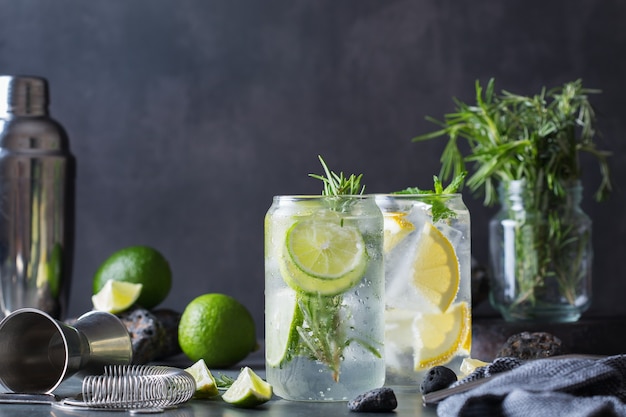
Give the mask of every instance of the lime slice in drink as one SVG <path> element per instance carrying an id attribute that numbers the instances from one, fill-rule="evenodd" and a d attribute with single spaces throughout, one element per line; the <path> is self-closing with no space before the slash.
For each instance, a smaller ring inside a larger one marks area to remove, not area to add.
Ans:
<path id="1" fill-rule="evenodd" d="M 195 398 L 209 398 L 219 394 L 218 388 L 215 380 L 203 359 L 200 359 L 190 367 L 185 369 L 185 371 L 192 375 L 196 383 L 196 391 L 194 395 Z"/>
<path id="2" fill-rule="evenodd" d="M 120 281 L 108 280 L 99 292 L 92 296 L 92 301 L 94 310 L 107 312 L 115 314 L 125 311 L 135 303 L 139 297 L 142 289 L 142 284 L 138 284 Z"/>
<path id="3" fill-rule="evenodd" d="M 297 303 L 296 293 L 290 289 L 283 289 L 285 290 L 275 292 L 266 309 L 269 315 L 268 327 L 272 329 L 273 337 L 266 339 L 266 359 L 268 366 L 277 367 L 291 359 L 292 355 L 296 354 L 299 338 L 297 328 L 303 324 L 303 315 Z"/>
<path id="4" fill-rule="evenodd" d="M 237 407 L 246 408 L 251 408 L 264 403 L 271 399 L 273 390 L 271 385 L 263 380 L 248 367 L 244 367 L 229 389 L 222 395 L 222 399 L 226 402 Z"/>
<path id="5" fill-rule="evenodd" d="M 287 284 L 297 291 L 302 291 L 310 294 L 333 295 L 341 293 L 353 287 L 361 278 L 365 272 L 368 258 L 364 241 L 362 235 L 356 227 L 337 221 L 330 221 L 319 219 L 309 219 L 296 222 L 287 232 L 283 269 L 283 277 Z"/>

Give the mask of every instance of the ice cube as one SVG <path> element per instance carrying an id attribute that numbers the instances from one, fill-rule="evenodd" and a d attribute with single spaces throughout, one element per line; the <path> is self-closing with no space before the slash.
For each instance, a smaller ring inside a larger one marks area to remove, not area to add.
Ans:
<path id="1" fill-rule="evenodd" d="M 450 242 L 454 248 L 457 248 L 459 245 L 463 236 L 462 232 L 442 222 L 437 223 L 437 227 L 446 237 Z"/>

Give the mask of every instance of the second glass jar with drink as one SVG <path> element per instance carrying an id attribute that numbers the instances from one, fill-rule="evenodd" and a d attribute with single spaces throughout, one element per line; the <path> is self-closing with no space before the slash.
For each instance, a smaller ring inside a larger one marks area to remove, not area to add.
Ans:
<path id="1" fill-rule="evenodd" d="M 471 267 L 470 216 L 460 194 L 390 194 L 376 196 L 376 201 L 384 216 L 385 298 L 385 342 L 386 384 L 418 387 L 427 371 L 432 367 L 440 365 L 448 366 L 458 373 L 462 359 L 470 355 L 471 341 Z"/>

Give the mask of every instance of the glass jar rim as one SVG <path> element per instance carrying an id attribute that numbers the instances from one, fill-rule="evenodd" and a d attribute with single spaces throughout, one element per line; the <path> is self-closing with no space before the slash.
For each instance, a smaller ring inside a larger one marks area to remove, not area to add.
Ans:
<path id="1" fill-rule="evenodd" d="M 410 194 L 398 193 L 377 193 L 371 195 L 382 198 L 402 198 L 406 199 L 417 198 L 426 198 L 441 197 L 443 198 L 462 197 L 462 193 L 449 193 L 445 194 L 427 193 L 423 194 L 419 193 Z"/>
<path id="2" fill-rule="evenodd" d="M 272 198 L 277 199 L 293 200 L 291 199 L 311 200 L 326 199 L 337 198 L 363 199 L 368 199 L 373 198 L 373 194 L 353 195 L 345 195 L 333 196 L 317 195 L 296 194 L 292 195 L 276 195 Z"/>

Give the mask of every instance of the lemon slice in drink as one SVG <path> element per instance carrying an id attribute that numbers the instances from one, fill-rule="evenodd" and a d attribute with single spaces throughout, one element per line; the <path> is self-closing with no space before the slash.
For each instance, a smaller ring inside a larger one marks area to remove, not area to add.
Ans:
<path id="1" fill-rule="evenodd" d="M 142 284 L 138 284 L 120 281 L 108 280 L 99 292 L 92 296 L 92 301 L 94 310 L 107 312 L 115 314 L 125 311 L 135 303 L 139 297 L 142 289 Z"/>
<path id="2" fill-rule="evenodd" d="M 458 258 L 450 241 L 431 223 L 425 223 L 414 263 L 414 269 L 413 284 L 425 297 L 443 312 L 447 310 L 455 298 L 459 288 L 460 274 Z"/>
<path id="3" fill-rule="evenodd" d="M 332 295 L 339 294 L 353 287 L 361 278 L 365 272 L 368 258 L 364 241 L 362 235 L 356 227 L 336 221 L 330 221 L 318 219 L 308 219 L 296 222 L 288 231 L 286 236 L 285 253 L 282 268 L 283 278 L 289 286 L 296 290 L 311 294 Z"/>
<path id="4" fill-rule="evenodd" d="M 267 308 L 269 314 L 268 327 L 272 329 L 273 337 L 266 339 L 266 359 L 268 366 L 275 367 L 279 367 L 281 364 L 290 360 L 291 356 L 295 354 L 299 339 L 297 328 L 303 324 L 303 315 L 297 303 L 296 294 L 291 289 L 286 289 L 275 293 L 270 303 L 276 304 Z"/>
<path id="5" fill-rule="evenodd" d="M 196 398 L 209 398 L 219 394 L 218 388 L 215 380 L 203 359 L 200 359 L 190 367 L 185 369 L 185 371 L 192 375 L 196 383 L 196 390 L 194 396 Z"/>
<path id="6" fill-rule="evenodd" d="M 462 302 L 452 306 L 450 310 L 444 313 L 422 314 L 417 315 L 413 324 L 414 344 L 414 363 L 416 371 L 420 371 L 449 362 L 456 353 L 461 350 L 471 326 L 470 321 L 470 311 L 467 303 Z"/>
<path id="7" fill-rule="evenodd" d="M 251 408 L 264 403 L 271 399 L 273 390 L 271 385 L 263 380 L 248 367 L 244 367 L 229 389 L 222 395 L 222 399 L 226 402 L 235 406 L 243 408 Z"/>
<path id="8" fill-rule="evenodd" d="M 406 213 L 400 212 L 384 212 L 384 232 L 383 249 L 385 254 L 389 252 L 409 234 L 416 229 L 413 223 L 406 219 Z"/>

